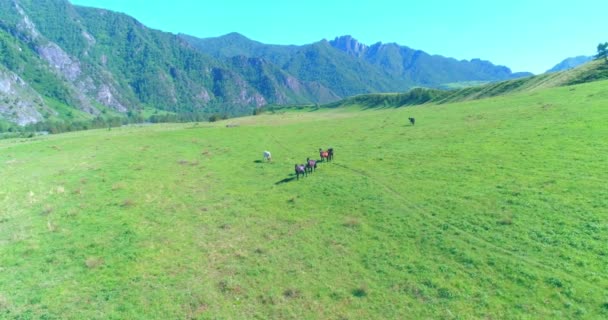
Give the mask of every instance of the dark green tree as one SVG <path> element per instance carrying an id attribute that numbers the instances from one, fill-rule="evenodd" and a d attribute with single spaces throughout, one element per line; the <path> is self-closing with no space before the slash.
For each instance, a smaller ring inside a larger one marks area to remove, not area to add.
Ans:
<path id="1" fill-rule="evenodd" d="M 606 43 L 602 43 L 598 44 L 597 49 L 597 53 L 595 57 L 597 59 L 599 59 L 604 58 L 607 62 L 608 60 L 608 42 L 604 42 Z"/>
<path id="2" fill-rule="evenodd" d="M 211 114 L 213 115 L 209 116 L 208 121 L 210 122 L 214 122 L 216 121 L 221 117 L 217 114 Z"/>

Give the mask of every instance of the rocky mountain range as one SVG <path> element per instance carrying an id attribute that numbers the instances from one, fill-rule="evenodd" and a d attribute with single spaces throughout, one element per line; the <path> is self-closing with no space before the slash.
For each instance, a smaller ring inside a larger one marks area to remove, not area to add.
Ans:
<path id="1" fill-rule="evenodd" d="M 357 94 L 379 92 L 401 92 L 418 86 L 442 88 L 448 83 L 471 81 L 495 81 L 527 76 L 529 73 L 512 73 L 508 68 L 477 59 L 458 60 L 430 54 L 393 43 L 366 45 L 347 35 L 302 46 L 266 45 L 235 33 L 215 38 L 202 39 L 181 34 L 177 35 L 147 28 L 132 17 L 106 10 L 75 6 L 66 0 L 0 0 L 0 121 L 22 125 L 50 120 L 85 119 L 142 112 L 200 113 L 249 114 L 254 109 L 266 105 L 326 103 Z"/>
<path id="2" fill-rule="evenodd" d="M 380 92 L 402 92 L 414 87 L 444 88 L 449 83 L 476 81 L 497 81 L 518 78 L 533 75 L 529 73 L 512 73 L 508 67 L 494 65 L 490 62 L 478 59 L 466 60 L 458 60 L 437 55 L 431 55 L 423 51 L 413 49 L 393 43 L 384 44 L 379 42 L 370 46 L 361 43 L 351 36 L 342 36 L 330 41 L 324 40 L 309 45 L 295 46 L 266 45 L 249 39 L 237 33 L 232 33 L 221 37 L 201 39 L 181 34 L 179 36 L 203 52 L 219 59 L 242 56 L 264 59 L 302 79 L 317 81 L 341 97 L 345 97 L 363 93 Z"/>

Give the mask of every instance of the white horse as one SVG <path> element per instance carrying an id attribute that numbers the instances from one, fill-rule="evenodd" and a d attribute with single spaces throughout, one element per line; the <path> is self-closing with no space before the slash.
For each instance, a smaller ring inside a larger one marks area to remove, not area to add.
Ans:
<path id="1" fill-rule="evenodd" d="M 263 155 L 264 160 L 269 161 L 273 160 L 272 159 L 271 154 L 269 151 L 265 151 L 264 150 Z"/>

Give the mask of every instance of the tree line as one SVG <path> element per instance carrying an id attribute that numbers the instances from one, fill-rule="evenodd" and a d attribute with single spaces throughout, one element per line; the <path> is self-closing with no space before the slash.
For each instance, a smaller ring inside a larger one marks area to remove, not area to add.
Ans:
<path id="1" fill-rule="evenodd" d="M 132 124 L 157 123 L 171 123 L 202 122 L 207 121 L 212 122 L 229 118 L 227 114 L 216 113 L 211 115 L 203 113 L 155 114 L 145 117 L 141 113 L 130 112 L 125 116 L 98 116 L 89 120 L 48 120 L 21 126 L 4 122 L 0 122 L 0 138 L 28 137 L 32 137 L 38 134 L 52 134 L 93 129 L 112 128 Z"/>

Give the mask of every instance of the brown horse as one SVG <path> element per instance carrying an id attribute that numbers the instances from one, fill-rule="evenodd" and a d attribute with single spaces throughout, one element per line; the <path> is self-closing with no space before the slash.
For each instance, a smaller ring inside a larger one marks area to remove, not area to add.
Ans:
<path id="1" fill-rule="evenodd" d="M 320 158 L 321 156 L 321 161 L 327 161 L 329 157 L 329 153 L 326 149 L 325 151 L 320 148 L 319 150 Z"/>

